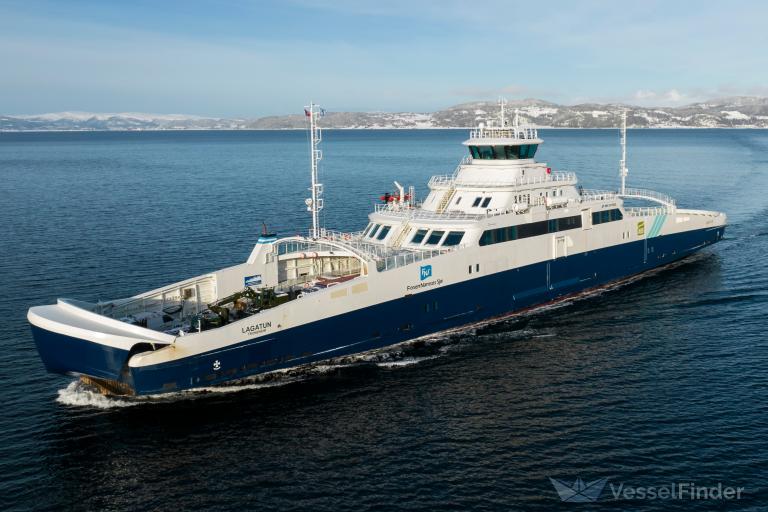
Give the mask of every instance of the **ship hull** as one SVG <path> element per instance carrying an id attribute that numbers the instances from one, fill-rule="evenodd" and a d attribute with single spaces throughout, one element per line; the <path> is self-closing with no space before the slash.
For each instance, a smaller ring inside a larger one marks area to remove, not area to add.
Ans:
<path id="1" fill-rule="evenodd" d="M 130 351 L 113 346 L 62 334 L 32 324 L 31 328 L 36 347 L 47 371 L 54 373 L 77 375 L 85 375 L 99 379 L 120 380 L 129 358 Z"/>
<path id="2" fill-rule="evenodd" d="M 137 395 L 155 394 L 216 385 L 246 377 L 382 348 L 426 335 L 510 314 L 615 282 L 682 259 L 722 239 L 725 225 L 650 238 L 537 263 L 426 291 L 306 324 L 215 350 L 161 364 L 130 368 L 129 385 Z"/>

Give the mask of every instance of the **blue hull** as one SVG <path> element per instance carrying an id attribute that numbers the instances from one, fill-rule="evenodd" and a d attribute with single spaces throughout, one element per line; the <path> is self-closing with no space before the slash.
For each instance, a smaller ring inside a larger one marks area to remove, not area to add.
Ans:
<path id="1" fill-rule="evenodd" d="M 32 330 L 33 336 L 37 349 L 46 368 L 50 372 L 54 373 L 86 375 L 103 379 L 120 380 L 122 371 L 127 362 L 129 355 L 128 351 L 49 331 L 33 325 Z"/>
<path id="2" fill-rule="evenodd" d="M 717 227 L 652 238 L 547 261 L 439 288 L 257 338 L 221 349 L 162 364 L 130 369 L 130 373 L 123 372 L 128 354 L 112 353 L 107 347 L 65 337 L 32 327 L 36 343 L 48 370 L 61 373 L 72 373 L 72 368 L 84 368 L 76 373 L 125 382 L 137 394 L 154 394 L 214 385 L 262 373 L 381 348 L 421 336 L 515 312 L 632 276 L 686 257 L 722 238 L 725 227 Z M 87 368 L 81 364 L 85 360 L 89 361 Z"/>

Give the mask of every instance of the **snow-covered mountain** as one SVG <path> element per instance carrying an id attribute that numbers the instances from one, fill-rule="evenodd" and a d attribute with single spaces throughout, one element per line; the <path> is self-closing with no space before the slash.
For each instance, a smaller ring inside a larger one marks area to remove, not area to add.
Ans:
<path id="1" fill-rule="evenodd" d="M 652 108 L 618 104 L 596 104 L 560 105 L 536 99 L 528 99 L 509 102 L 510 113 L 515 108 L 526 121 L 541 127 L 585 128 L 605 128 L 618 126 L 621 109 L 629 110 L 628 125 L 632 127 L 664 128 L 669 127 L 745 127 L 768 128 L 768 97 L 732 97 L 678 107 Z M 174 114 L 61 112 L 38 115 L 16 116 L 0 116 L 0 131 L 108 130 L 230 130 L 253 129 L 292 129 L 305 127 L 305 117 L 303 113 L 281 116 L 271 116 L 253 119 L 239 118 L 214 118 Z M 495 102 L 471 102 L 430 113 L 396 112 L 328 112 L 321 123 L 328 128 L 412 128 L 455 128 L 476 126 L 478 122 L 496 118 L 498 107 Z"/>

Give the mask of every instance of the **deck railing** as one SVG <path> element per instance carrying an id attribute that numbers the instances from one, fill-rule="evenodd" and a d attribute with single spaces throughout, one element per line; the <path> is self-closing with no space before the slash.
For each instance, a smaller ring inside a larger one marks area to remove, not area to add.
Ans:
<path id="1" fill-rule="evenodd" d="M 385 215 L 400 218 L 424 220 L 476 220 L 487 216 L 483 214 L 471 214 L 462 212 L 448 211 L 441 213 L 424 210 L 420 208 L 401 208 L 393 207 L 388 204 L 377 204 L 375 207 L 375 212 Z"/>
<path id="2" fill-rule="evenodd" d="M 623 198 L 640 199 L 652 201 L 663 204 L 668 207 L 673 208 L 675 207 L 675 200 L 670 196 L 653 190 L 633 188 L 628 188 L 618 196 Z"/>
<path id="3" fill-rule="evenodd" d="M 368 243 L 362 236 L 362 232 L 347 233 L 329 230 L 321 230 L 321 240 L 325 239 L 339 242 L 354 249 L 358 252 L 365 255 L 370 260 L 375 262 L 377 270 L 382 271 L 390 270 L 405 265 L 420 261 L 455 250 L 458 246 L 448 248 L 434 249 L 394 248 L 381 243 Z"/>
<path id="4" fill-rule="evenodd" d="M 497 138 L 505 138 L 523 140 L 532 140 L 538 138 L 537 129 L 532 127 L 524 126 L 518 127 L 483 127 L 474 129 L 470 131 L 470 139 Z"/>
<path id="5" fill-rule="evenodd" d="M 449 250 L 410 250 L 391 255 L 380 259 L 376 261 L 377 270 L 381 272 L 394 269 L 399 267 L 418 262 L 449 252 Z"/>
<path id="6" fill-rule="evenodd" d="M 669 213 L 670 209 L 663 206 L 657 207 L 625 207 L 625 212 L 628 216 L 637 217 L 656 216 Z"/>
<path id="7" fill-rule="evenodd" d="M 467 180 L 458 178 L 456 174 L 450 175 L 437 175 L 432 177 L 428 183 L 430 189 L 441 188 L 448 188 L 460 186 L 473 187 L 514 187 L 548 183 L 561 184 L 575 184 L 577 179 L 575 173 L 571 172 L 562 172 L 558 171 L 544 176 L 534 176 L 505 181 Z"/>

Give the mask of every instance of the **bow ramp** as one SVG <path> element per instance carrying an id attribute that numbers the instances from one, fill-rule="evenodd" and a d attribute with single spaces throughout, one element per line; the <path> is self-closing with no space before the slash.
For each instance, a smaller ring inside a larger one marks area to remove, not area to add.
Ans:
<path id="1" fill-rule="evenodd" d="M 174 340 L 175 336 L 104 316 L 96 312 L 98 305 L 69 299 L 59 299 L 56 304 L 33 307 L 28 311 L 28 319 L 32 327 L 36 345 L 47 371 L 75 375 L 86 375 L 97 378 L 117 381 L 122 380 L 127 369 L 127 362 L 131 355 L 139 351 L 152 350 L 171 344 Z"/>

